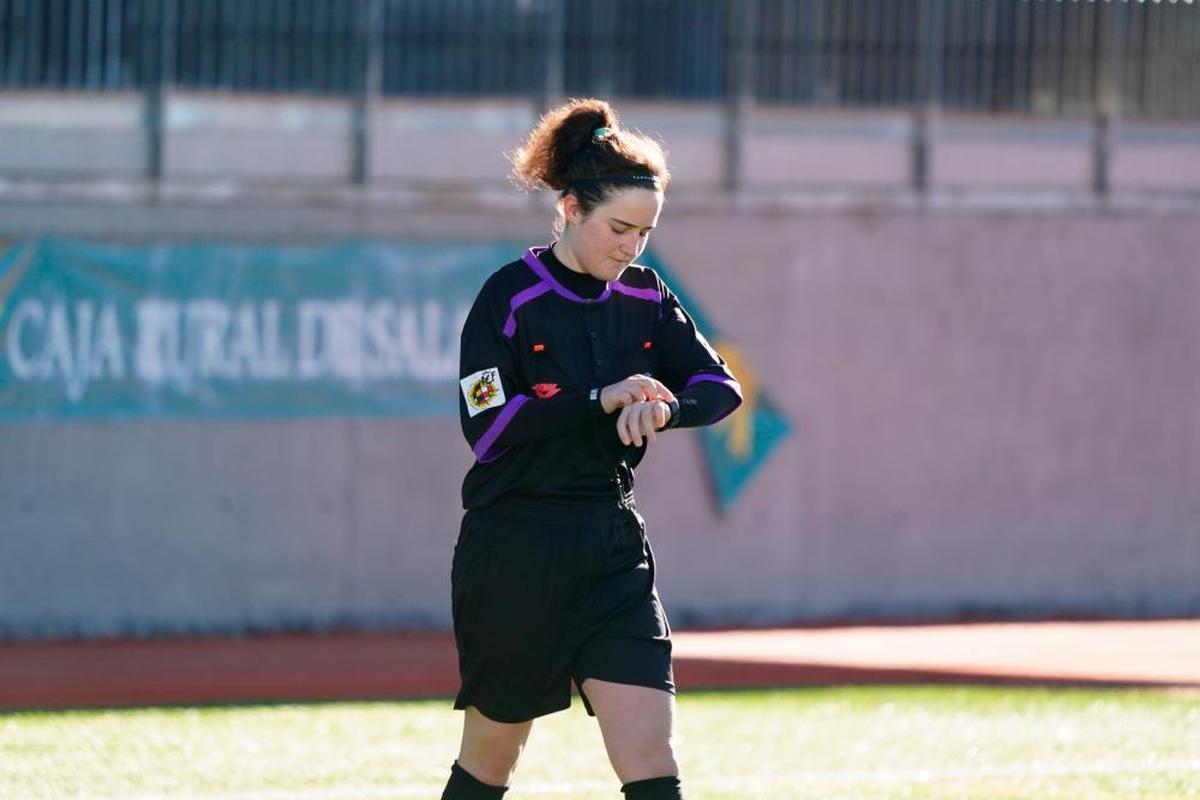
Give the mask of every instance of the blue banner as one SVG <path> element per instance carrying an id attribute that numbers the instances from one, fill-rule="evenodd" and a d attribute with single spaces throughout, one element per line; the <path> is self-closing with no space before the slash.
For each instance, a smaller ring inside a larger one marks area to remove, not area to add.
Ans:
<path id="1" fill-rule="evenodd" d="M 201 244 L 103 245 L 51 239 L 17 245 L 0 256 L 0 420 L 171 417 L 268 417 L 340 415 L 455 416 L 459 333 L 469 307 L 487 275 L 525 250 L 523 244 L 495 243 L 483 245 L 356 242 L 327 247 L 243 247 Z M 725 339 L 662 262 L 646 251 L 643 261 L 659 270 L 706 335 L 730 363 L 743 388 L 745 404 L 738 414 L 700 432 L 718 506 L 728 508 L 788 432 L 788 423 L 761 387 L 751 364 L 734 342 Z"/>
<path id="2" fill-rule="evenodd" d="M 330 247 L 278 248 L 175 244 L 116 247 L 47 239 L 14 247 L 0 257 L 0 419 L 174 416 L 453 415 L 460 326 L 480 285 L 489 273 L 521 251 L 516 245 L 446 246 L 359 242 Z"/>

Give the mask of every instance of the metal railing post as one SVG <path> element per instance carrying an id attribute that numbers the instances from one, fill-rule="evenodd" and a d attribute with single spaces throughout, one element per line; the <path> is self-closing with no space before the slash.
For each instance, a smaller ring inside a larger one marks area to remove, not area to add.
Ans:
<path id="1" fill-rule="evenodd" d="M 742 166 L 746 119 L 755 99 L 755 73 L 754 46 L 758 25 L 757 2 L 726 1 L 726 19 L 730 35 L 726 39 L 725 57 L 726 67 L 726 94 L 722 181 L 724 190 L 731 194 L 736 193 L 743 185 Z"/>
<path id="2" fill-rule="evenodd" d="M 930 188 L 930 181 L 933 140 L 935 136 L 941 97 L 942 72 L 944 55 L 943 24 L 943 0 L 922 0 L 921 11 L 922 40 L 921 83 L 922 100 L 914 114 L 912 149 L 912 183 L 914 191 L 925 196 Z"/>
<path id="3" fill-rule="evenodd" d="M 1113 55 L 1113 48 L 1110 44 L 1115 22 L 1118 26 L 1121 9 L 1110 8 L 1108 3 L 1096 3 L 1093 36 L 1092 61 L 1092 103 L 1093 107 L 1092 172 L 1091 188 L 1096 197 L 1103 202 L 1108 198 L 1111 188 L 1111 166 L 1115 123 L 1119 112 L 1119 81 L 1116 74 L 1117 62 Z"/>
<path id="4" fill-rule="evenodd" d="M 364 28 L 362 32 L 366 47 L 361 83 L 353 97 L 351 133 L 351 178 L 353 185 L 364 187 L 370 180 L 370 170 L 372 126 L 375 111 L 382 93 L 383 60 L 384 56 L 384 0 L 370 0 L 363 22 Z"/>
<path id="5" fill-rule="evenodd" d="M 166 94 L 174 79 L 175 37 L 177 0 L 159 0 L 159 9 L 156 70 L 145 87 L 144 120 L 146 140 L 146 175 L 149 182 L 157 187 L 163 178 L 165 155 Z"/>
<path id="6" fill-rule="evenodd" d="M 563 0 L 547 0 L 546 5 L 547 14 L 546 21 L 546 58 L 543 91 L 540 103 L 542 109 L 548 109 L 557 105 L 563 100 L 565 79 L 564 65 L 565 27 Z"/>

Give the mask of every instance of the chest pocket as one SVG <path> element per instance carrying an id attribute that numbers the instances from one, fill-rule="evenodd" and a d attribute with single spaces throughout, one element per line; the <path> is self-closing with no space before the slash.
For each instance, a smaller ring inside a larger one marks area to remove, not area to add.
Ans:
<path id="1" fill-rule="evenodd" d="M 569 352 L 561 342 L 539 341 L 528 343 L 528 350 L 524 357 L 526 378 L 533 396 L 544 398 L 551 397 L 563 390 L 579 389 L 579 382 L 570 368 Z"/>
<path id="2" fill-rule="evenodd" d="M 626 342 L 617 357 L 617 367 L 619 375 L 623 378 L 635 374 L 646 374 L 656 378 L 659 366 L 659 349 L 653 341 L 647 339 L 642 341 Z"/>

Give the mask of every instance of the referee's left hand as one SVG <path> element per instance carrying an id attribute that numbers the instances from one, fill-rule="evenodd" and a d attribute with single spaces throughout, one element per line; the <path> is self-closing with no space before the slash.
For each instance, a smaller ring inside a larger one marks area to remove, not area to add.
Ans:
<path id="1" fill-rule="evenodd" d="M 628 446 L 642 447 L 644 438 L 647 444 L 655 441 L 657 431 L 666 425 L 670 417 L 670 406 L 661 399 L 631 403 L 623 407 L 616 423 L 618 435 L 622 443 Z"/>

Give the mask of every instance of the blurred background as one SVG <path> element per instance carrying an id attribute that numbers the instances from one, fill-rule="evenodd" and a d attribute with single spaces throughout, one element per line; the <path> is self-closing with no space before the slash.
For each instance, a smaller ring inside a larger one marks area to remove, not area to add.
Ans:
<path id="1" fill-rule="evenodd" d="M 714 429 L 664 436 L 639 469 L 638 497 L 658 555 L 660 589 L 676 626 L 828 621 L 1194 616 L 1200 608 L 1200 9 L 1190 2 L 960 0 L 0 0 L 0 639 L 35 639 L 288 631 L 449 629 L 449 562 L 460 515 L 459 484 L 472 459 L 456 421 L 457 335 L 465 310 L 489 272 L 550 237 L 553 198 L 514 191 L 505 157 L 547 108 L 571 96 L 598 96 L 616 103 L 624 122 L 664 141 L 674 177 L 648 255 L 734 366 L 748 395 L 742 411 Z"/>

